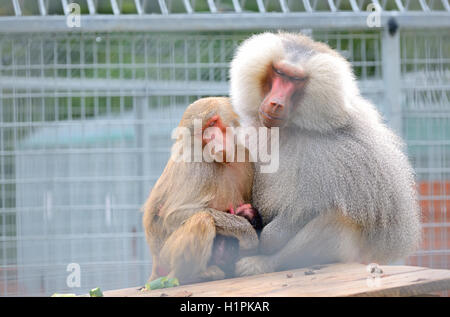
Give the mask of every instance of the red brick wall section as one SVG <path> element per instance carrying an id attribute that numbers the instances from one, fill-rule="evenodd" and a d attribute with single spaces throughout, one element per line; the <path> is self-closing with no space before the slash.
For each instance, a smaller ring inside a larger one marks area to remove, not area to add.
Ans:
<path id="1" fill-rule="evenodd" d="M 420 200 L 420 204 L 422 216 L 423 229 L 422 243 L 419 252 L 408 259 L 408 264 L 436 268 L 450 269 L 450 181 L 423 181 L 418 183 L 418 189 Z M 426 254 L 420 253 L 422 251 L 428 252 Z"/>
<path id="2" fill-rule="evenodd" d="M 418 183 L 418 188 L 422 218 L 422 242 L 419 250 L 416 254 L 409 257 L 406 262 L 407 265 L 414 265 L 439 269 L 450 269 L 450 181 L 422 181 Z M 439 295 L 448 296 L 450 292 L 444 292 Z"/>

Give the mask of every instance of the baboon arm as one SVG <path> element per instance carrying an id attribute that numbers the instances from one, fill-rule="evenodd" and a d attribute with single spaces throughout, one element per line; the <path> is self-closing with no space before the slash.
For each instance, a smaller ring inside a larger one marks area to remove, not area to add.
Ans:
<path id="1" fill-rule="evenodd" d="M 260 250 L 262 254 L 270 255 L 278 251 L 285 246 L 288 242 L 295 234 L 298 230 L 298 228 L 293 229 L 287 220 L 281 217 L 276 217 L 269 223 L 264 227 L 261 233 L 260 238 Z"/>
<path id="2" fill-rule="evenodd" d="M 278 220 L 266 231 L 265 236 L 261 235 L 261 247 L 264 242 L 266 248 L 272 240 L 276 240 L 271 247 L 277 244 L 278 249 L 269 254 L 246 257 L 239 260 L 236 264 L 236 275 L 241 276 L 245 276 L 272 272 L 280 268 L 295 268 L 315 263 L 315 264 L 326 263 L 331 259 L 335 259 L 339 248 L 336 241 L 339 237 L 335 230 L 340 225 L 332 227 L 332 233 L 329 228 L 330 221 L 321 217 L 317 217 L 306 224 L 289 238 L 288 235 L 280 235 L 280 227 L 286 219 Z M 326 249 L 322 251 L 320 247 L 325 243 L 327 245 Z"/>
<path id="3" fill-rule="evenodd" d="M 339 261 L 360 261 L 362 253 L 360 251 L 363 244 L 360 228 L 338 214 L 334 213 L 328 213 L 317 217 L 310 221 L 289 240 L 287 244 L 271 257 L 276 266 L 283 265 L 303 265 L 327 263 Z"/>
<path id="4" fill-rule="evenodd" d="M 262 254 L 269 255 L 279 251 L 281 249 L 300 231 L 309 223 L 317 217 L 317 212 L 305 211 L 298 209 L 295 212 L 299 215 L 297 219 L 291 219 L 293 218 L 285 215 L 291 215 L 293 211 L 279 212 L 277 216 L 263 228 L 260 238 L 260 250 Z"/>
<path id="5" fill-rule="evenodd" d="M 179 210 L 177 210 L 164 217 L 164 226 L 167 230 L 168 232 L 172 232 L 176 230 L 182 225 L 191 217 L 199 212 L 204 211 L 205 211 L 205 208 L 194 206 L 191 207 L 193 208 L 186 208 Z"/>
<path id="6" fill-rule="evenodd" d="M 175 231 L 189 218 L 200 211 L 206 211 L 210 213 L 214 219 L 216 227 L 216 233 L 226 236 L 233 237 L 239 240 L 239 248 L 242 250 L 252 250 L 257 248 L 259 243 L 258 236 L 255 230 L 246 218 L 230 214 L 229 213 L 212 208 L 198 208 L 179 210 L 172 213 L 165 218 L 164 223 L 165 227 L 170 231 Z"/>
<path id="7" fill-rule="evenodd" d="M 216 230 L 217 234 L 234 237 L 239 240 L 239 245 L 241 250 L 248 250 L 257 249 L 259 242 L 257 234 L 255 230 L 246 218 L 238 216 L 214 209 L 209 209 L 209 211 L 213 217 L 216 225 Z"/>
<path id="8" fill-rule="evenodd" d="M 256 232 L 252 226 L 246 218 L 231 214 L 211 208 L 195 208 L 193 209 L 178 210 L 167 216 L 164 221 L 166 228 L 172 231 L 176 230 L 179 227 L 189 218 L 200 211 L 206 211 L 210 213 L 214 220 L 217 234 L 234 237 L 238 239 L 240 248 L 242 250 L 252 250 L 258 248 L 259 240 Z"/>

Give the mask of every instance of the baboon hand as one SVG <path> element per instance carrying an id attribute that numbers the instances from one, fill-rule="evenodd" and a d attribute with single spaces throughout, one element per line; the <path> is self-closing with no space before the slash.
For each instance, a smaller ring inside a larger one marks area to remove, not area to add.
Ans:
<path id="1" fill-rule="evenodd" d="M 250 223 L 255 230 L 258 231 L 262 230 L 263 227 L 262 218 L 257 209 L 255 208 L 250 204 L 241 204 L 241 205 L 236 208 L 237 209 L 230 208 L 229 213 L 234 214 L 238 216 L 246 218 Z"/>
<path id="2" fill-rule="evenodd" d="M 275 269 L 271 256 L 252 256 L 250 257 L 245 257 L 241 259 L 236 263 L 235 272 L 236 276 L 247 276 L 259 274 L 269 273 L 274 271 Z"/>

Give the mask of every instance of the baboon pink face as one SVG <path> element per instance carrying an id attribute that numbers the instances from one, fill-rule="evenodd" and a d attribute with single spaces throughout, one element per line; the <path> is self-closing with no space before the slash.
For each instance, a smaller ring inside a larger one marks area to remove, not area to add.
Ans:
<path id="1" fill-rule="evenodd" d="M 275 127 L 281 127 L 285 125 L 292 109 L 297 103 L 299 97 L 300 97 L 307 80 L 307 76 L 302 69 L 283 62 L 273 63 L 267 73 L 267 76 L 264 83 L 263 90 L 265 96 L 259 108 L 259 116 L 262 123 L 268 128 Z"/>
<path id="2" fill-rule="evenodd" d="M 222 150 L 223 162 L 226 158 L 226 133 L 227 125 L 223 123 L 223 122 L 219 115 L 215 115 L 208 119 L 202 128 L 202 143 L 203 149 L 209 142 L 215 142 Z"/>

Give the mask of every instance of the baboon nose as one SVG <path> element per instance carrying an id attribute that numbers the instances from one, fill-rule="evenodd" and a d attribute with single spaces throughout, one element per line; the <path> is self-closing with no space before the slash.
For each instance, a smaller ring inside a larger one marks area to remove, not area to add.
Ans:
<path id="1" fill-rule="evenodd" d="M 284 109 L 284 105 L 281 104 L 276 102 L 270 102 L 271 110 L 271 112 L 275 114 L 282 113 Z"/>

